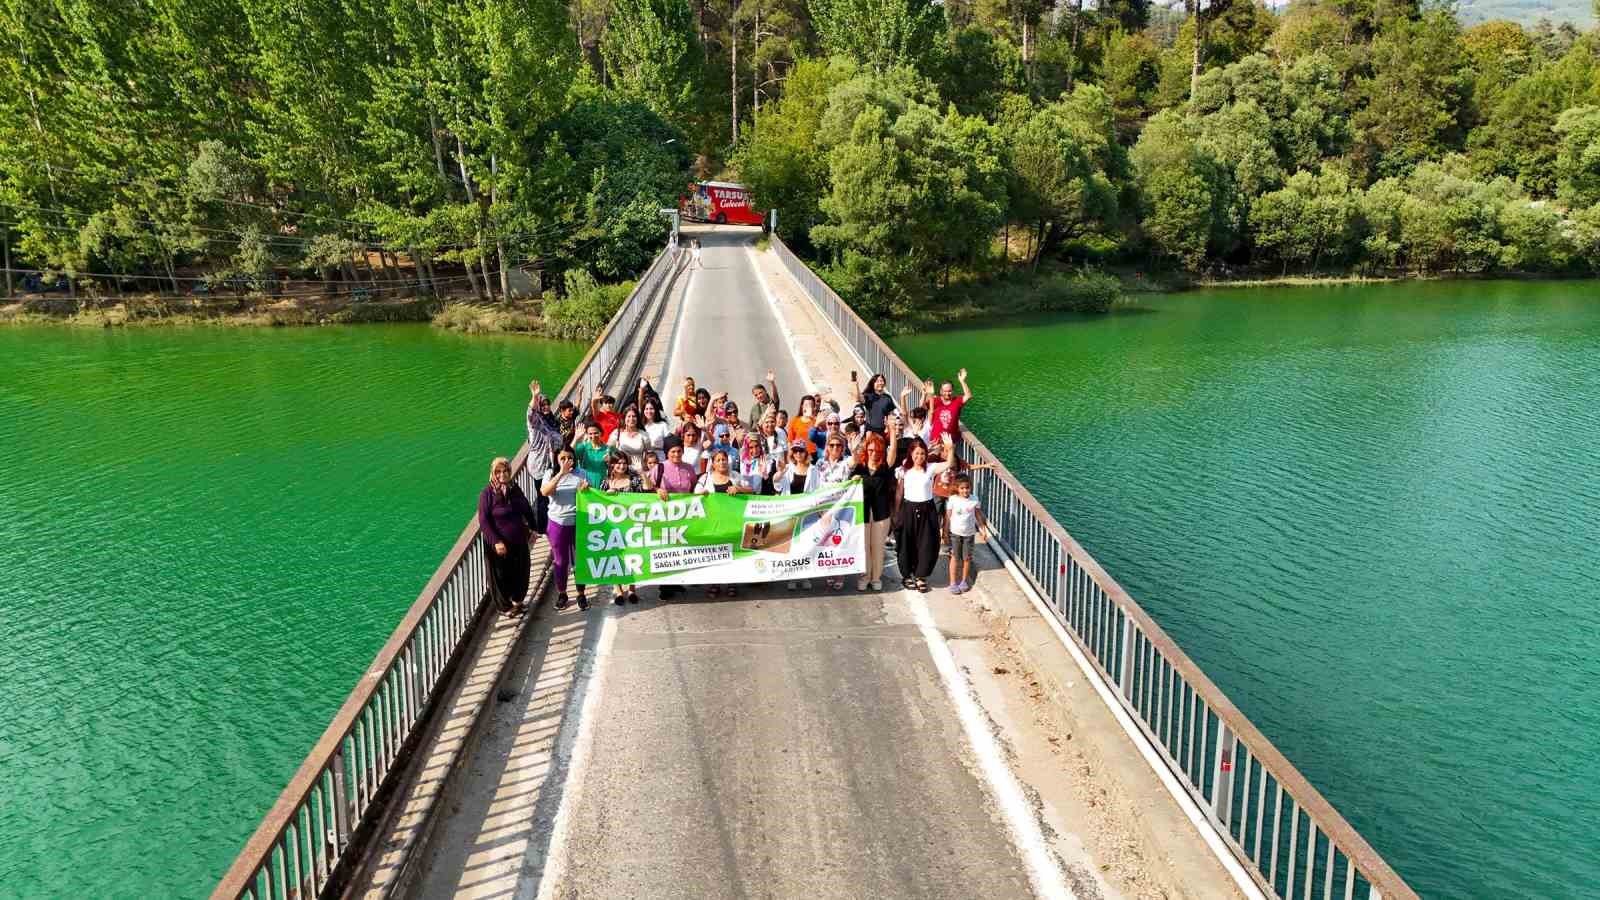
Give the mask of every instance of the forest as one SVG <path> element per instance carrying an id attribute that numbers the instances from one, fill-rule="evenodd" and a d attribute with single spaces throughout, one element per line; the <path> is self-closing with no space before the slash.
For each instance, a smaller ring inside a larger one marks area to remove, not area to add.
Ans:
<path id="1" fill-rule="evenodd" d="M 1451 6 L 1395 0 L 1300 0 L 1280 9 L 1241 0 L 1154 5 L 1140 0 L 571 0 L 124 0 L 120 2 L 9 0 L 0 9 L 0 227 L 9 275 L 76 294 L 412 290 L 509 300 L 512 272 L 532 271 L 557 292 L 636 276 L 666 236 L 660 214 L 695 176 L 739 179 L 779 213 L 779 233 L 865 315 L 884 323 L 913 319 L 944 304 L 1103 309 L 1130 280 L 1255 278 L 1286 275 L 1591 275 L 1600 264 L 1600 33 L 1492 20 L 1465 28 Z"/>

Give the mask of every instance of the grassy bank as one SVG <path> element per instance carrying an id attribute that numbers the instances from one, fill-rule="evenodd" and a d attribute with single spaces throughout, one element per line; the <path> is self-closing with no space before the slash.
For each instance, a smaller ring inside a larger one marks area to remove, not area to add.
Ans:
<path id="1" fill-rule="evenodd" d="M 221 303 L 190 300 L 131 299 L 116 301 L 29 300 L 0 306 L 0 325 L 50 325 L 83 328 L 217 327 L 303 327 L 324 325 L 430 321 L 441 306 L 433 297 L 358 302 L 256 301 L 246 299 Z"/>

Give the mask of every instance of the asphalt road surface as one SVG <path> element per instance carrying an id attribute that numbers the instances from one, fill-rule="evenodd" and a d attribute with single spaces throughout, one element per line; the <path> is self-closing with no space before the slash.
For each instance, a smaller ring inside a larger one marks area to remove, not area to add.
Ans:
<path id="1" fill-rule="evenodd" d="M 781 586 L 747 586 L 736 600 L 707 598 L 696 588 L 683 600 L 658 605 L 649 590 L 642 606 L 608 610 L 615 633 L 593 670 L 599 712 L 586 724 L 592 733 L 567 780 L 565 833 L 544 871 L 538 896 L 616 898 L 1005 898 L 1034 896 L 1021 851 L 978 774 L 952 701 L 902 594 L 856 594 L 852 576 L 844 594 L 789 592 Z M 703 233 L 702 269 L 692 272 L 661 394 L 675 397 L 685 373 L 710 390 L 726 389 L 745 411 L 752 386 L 775 368 L 784 405 L 792 410 L 804 385 L 747 252 L 748 230 L 721 229 Z"/>

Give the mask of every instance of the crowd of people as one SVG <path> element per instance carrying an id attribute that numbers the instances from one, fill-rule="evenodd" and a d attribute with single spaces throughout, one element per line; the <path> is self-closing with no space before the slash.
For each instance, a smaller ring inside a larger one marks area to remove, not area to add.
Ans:
<path id="1" fill-rule="evenodd" d="M 513 480 L 510 460 L 497 456 L 479 501 L 479 522 L 488 552 L 490 591 L 501 613 L 512 618 L 526 613 L 531 547 L 541 534 L 548 540 L 558 610 L 569 606 L 577 530 L 578 492 L 588 487 L 611 493 L 656 493 L 664 500 L 675 494 L 798 494 L 859 478 L 863 485 L 866 537 L 865 570 L 855 582 L 856 591 L 882 591 L 887 554 L 892 549 L 902 585 L 925 594 L 943 547 L 948 547 L 950 591 L 960 593 L 971 588 L 973 546 L 986 525 L 967 470 L 987 466 L 965 463 L 957 452 L 963 409 L 972 397 L 963 368 L 954 383 L 925 381 L 914 406 L 909 385 L 891 397 L 882 373 L 861 381 L 854 371 L 845 407 L 829 392 L 799 397 L 791 412 L 782 402 L 773 370 L 753 388 L 743 411 L 726 391 L 713 392 L 688 377 L 668 404 L 648 378 L 641 378 L 631 395 L 620 399 L 597 388 L 582 409 L 568 400 L 554 405 L 534 380 L 527 412 L 528 466 L 536 490 L 530 499 Z M 611 596 L 614 604 L 639 604 L 637 585 L 620 585 Z M 736 596 L 738 585 L 706 585 L 707 594 Z M 573 584 L 579 609 L 590 606 L 584 584 Z M 662 599 L 683 594 L 685 587 L 661 586 Z M 811 589 L 810 579 L 788 581 L 789 590 Z M 844 590 L 844 578 L 827 578 L 827 589 Z"/>

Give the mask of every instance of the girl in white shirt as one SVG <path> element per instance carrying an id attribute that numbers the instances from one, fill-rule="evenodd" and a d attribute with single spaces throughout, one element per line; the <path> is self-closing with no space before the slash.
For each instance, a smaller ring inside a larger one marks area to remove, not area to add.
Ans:
<path id="1" fill-rule="evenodd" d="M 672 434 L 673 428 L 665 419 L 659 406 L 654 400 L 647 400 L 642 404 L 643 412 L 643 428 L 650 441 L 649 450 L 655 454 L 658 461 L 665 461 L 664 443 L 666 438 Z"/>
<path id="2" fill-rule="evenodd" d="M 918 440 L 912 444 L 903 467 L 896 472 L 899 482 L 894 520 L 897 524 L 896 547 L 899 570 L 906 587 L 925 593 L 931 590 L 926 580 L 938 561 L 941 526 L 933 499 L 933 480 L 950 465 L 946 462 L 929 463 L 927 446 Z"/>
<path id="3" fill-rule="evenodd" d="M 646 472 L 645 456 L 650 449 L 650 438 L 641 426 L 639 410 L 637 406 L 630 406 L 623 412 L 621 424 L 612 434 L 608 443 L 626 456 L 629 464 L 630 471 L 641 476 Z"/>

